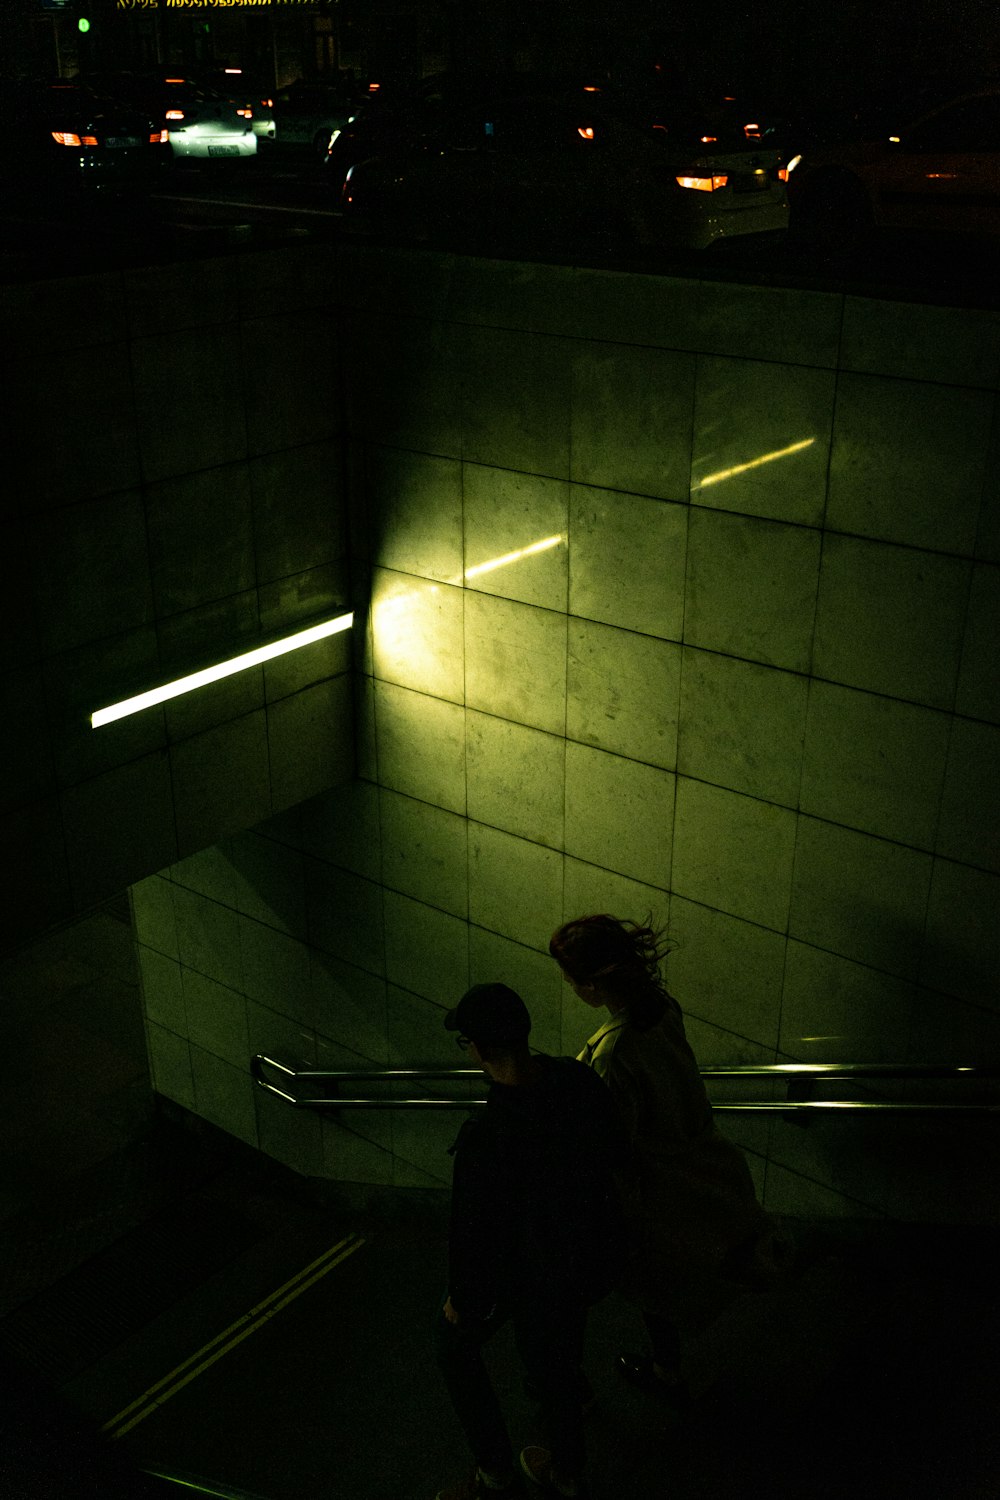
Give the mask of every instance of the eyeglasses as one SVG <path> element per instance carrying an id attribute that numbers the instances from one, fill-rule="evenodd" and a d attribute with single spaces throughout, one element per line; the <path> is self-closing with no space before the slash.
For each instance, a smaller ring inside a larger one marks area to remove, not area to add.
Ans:
<path id="1" fill-rule="evenodd" d="M 471 1043 L 472 1039 L 462 1035 L 456 1036 L 456 1041 L 459 1048 L 464 1051 L 467 1050 Z"/>

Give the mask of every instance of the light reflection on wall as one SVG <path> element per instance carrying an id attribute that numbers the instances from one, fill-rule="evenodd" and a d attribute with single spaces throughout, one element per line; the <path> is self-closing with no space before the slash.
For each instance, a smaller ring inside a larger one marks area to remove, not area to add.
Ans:
<path id="1" fill-rule="evenodd" d="M 540 539 L 525 546 L 471 565 L 443 583 L 407 581 L 406 585 L 373 601 L 372 610 L 372 641 L 376 675 L 385 674 L 398 680 L 403 676 L 426 691 L 434 691 L 430 677 L 438 678 L 437 690 L 442 691 L 441 679 L 451 668 L 444 658 L 450 650 L 447 590 L 556 548 L 566 541 L 565 534 L 560 533 Z M 432 664 L 435 657 L 440 659 L 437 668 Z"/>
<path id="2" fill-rule="evenodd" d="M 557 534 L 511 552 L 465 569 L 464 577 L 466 580 L 518 561 L 524 558 L 550 549 L 560 544 L 564 539 L 562 534 Z M 455 579 L 456 584 L 462 579 Z"/>
<path id="3" fill-rule="evenodd" d="M 781 449 L 772 451 L 749 461 L 709 474 L 694 485 L 694 489 L 704 489 L 764 465 L 805 450 L 815 442 L 815 438 L 811 437 L 791 444 Z"/>

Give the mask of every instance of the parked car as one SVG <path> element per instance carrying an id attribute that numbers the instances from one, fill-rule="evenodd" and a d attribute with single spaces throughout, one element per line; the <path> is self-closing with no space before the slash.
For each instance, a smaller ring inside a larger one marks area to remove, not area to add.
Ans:
<path id="1" fill-rule="evenodd" d="M 492 97 L 473 87 L 460 96 L 424 96 L 407 135 L 398 130 L 368 158 L 357 161 L 345 173 L 342 200 L 345 230 L 490 246 L 570 247 L 579 245 L 704 248 L 725 237 L 783 231 L 788 219 L 782 156 L 723 109 L 624 118 L 603 104 L 596 90 L 555 91 L 518 78 Z"/>
<path id="2" fill-rule="evenodd" d="M 384 86 L 372 82 L 359 92 L 353 113 L 341 127 L 331 134 L 326 155 L 326 165 L 330 179 L 338 196 L 349 169 L 357 163 L 379 154 L 388 147 L 397 147 L 438 128 L 441 117 L 450 110 L 464 107 L 475 88 L 467 74 L 444 72 L 431 75 L 415 85 Z"/>
<path id="3" fill-rule="evenodd" d="M 87 75 L 91 86 L 123 102 L 146 111 L 167 129 L 173 160 L 242 159 L 256 155 L 257 145 L 249 107 L 233 103 L 216 90 L 201 85 L 192 78 L 178 74 L 117 72 Z"/>
<path id="4" fill-rule="evenodd" d="M 273 107 L 273 90 L 238 67 L 227 67 L 211 71 L 203 81 L 240 108 L 250 109 L 251 126 L 259 144 L 274 141 L 276 128 Z"/>
<path id="5" fill-rule="evenodd" d="M 1000 86 L 958 96 L 915 115 L 909 124 L 862 131 L 854 138 L 802 151 L 790 178 L 791 226 L 796 239 L 815 248 L 847 249 L 858 245 L 875 229 L 1000 237 Z"/>
<path id="6" fill-rule="evenodd" d="M 154 186 L 169 158 L 166 129 L 148 113 L 113 102 L 77 82 L 0 80 L 0 127 L 4 142 L 0 178 L 5 185 L 38 194 L 133 194 Z"/>
<path id="7" fill-rule="evenodd" d="M 352 82 L 315 82 L 299 79 L 273 94 L 274 141 L 276 145 L 310 147 L 321 158 L 327 152 L 332 134 L 345 126 L 357 108 L 357 98 Z"/>

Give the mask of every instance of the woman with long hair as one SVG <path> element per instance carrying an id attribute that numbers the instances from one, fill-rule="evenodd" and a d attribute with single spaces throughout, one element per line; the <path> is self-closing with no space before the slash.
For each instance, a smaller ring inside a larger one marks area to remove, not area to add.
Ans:
<path id="1" fill-rule="evenodd" d="M 681 1330 L 693 1308 L 724 1281 L 747 1282 L 776 1268 L 772 1221 L 759 1204 L 744 1153 L 718 1131 L 696 1060 L 686 1039 L 682 1009 L 666 988 L 659 968 L 671 945 L 654 926 L 597 913 L 567 921 L 552 936 L 549 947 L 568 983 L 585 1004 L 610 1013 L 578 1056 L 601 1076 L 614 1095 L 632 1140 L 632 1163 L 622 1187 L 634 1247 L 620 1283 L 623 1294 L 640 1307 L 652 1347 L 652 1356 L 619 1355 L 620 1372 L 633 1383 L 684 1401 L 687 1393 L 681 1370 Z"/>

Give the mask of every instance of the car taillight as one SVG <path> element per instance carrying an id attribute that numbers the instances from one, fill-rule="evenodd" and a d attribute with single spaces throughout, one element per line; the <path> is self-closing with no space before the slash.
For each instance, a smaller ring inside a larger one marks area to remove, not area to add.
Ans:
<path id="1" fill-rule="evenodd" d="M 777 177 L 779 181 L 787 183 L 789 179 L 790 172 L 788 166 L 782 166 L 777 169 Z"/>
<path id="2" fill-rule="evenodd" d="M 593 127 L 587 126 L 589 127 L 578 127 L 578 135 L 585 140 L 593 140 L 595 136 Z"/>
<path id="3" fill-rule="evenodd" d="M 51 132 L 53 138 L 57 143 L 72 147 L 87 146 L 96 146 L 98 142 L 96 137 L 88 135 L 82 137 L 76 133 L 66 132 Z"/>
<path id="4" fill-rule="evenodd" d="M 273 100 L 269 98 L 260 100 L 261 104 L 264 108 L 269 109 L 273 107 Z"/>
<path id="5" fill-rule="evenodd" d="M 252 119 L 252 112 L 250 108 L 239 108 L 236 110 L 236 114 L 247 119 Z"/>
<path id="6" fill-rule="evenodd" d="M 173 109 L 168 109 L 165 114 L 165 118 L 168 120 L 182 120 L 185 118 L 183 110 Z"/>
<path id="7" fill-rule="evenodd" d="M 699 191 L 710 192 L 727 187 L 728 179 L 728 174 L 715 174 L 711 176 L 678 176 L 674 178 L 680 187 Z"/>
<path id="8" fill-rule="evenodd" d="M 157 132 L 152 132 L 149 137 L 149 144 L 166 143 L 168 140 L 168 132 L 165 128 Z"/>
<path id="9" fill-rule="evenodd" d="M 744 134 L 747 139 L 761 139 L 759 123 L 754 122 L 750 122 L 743 125 Z"/>

